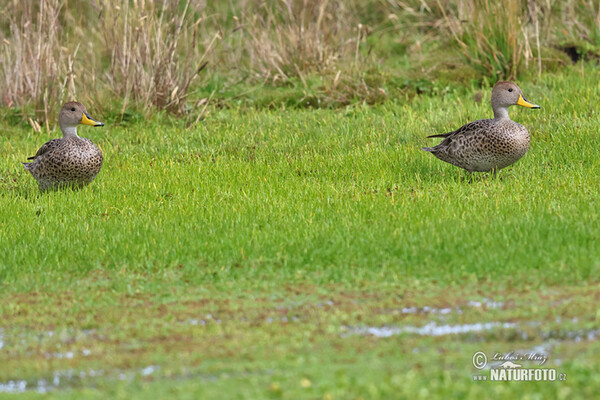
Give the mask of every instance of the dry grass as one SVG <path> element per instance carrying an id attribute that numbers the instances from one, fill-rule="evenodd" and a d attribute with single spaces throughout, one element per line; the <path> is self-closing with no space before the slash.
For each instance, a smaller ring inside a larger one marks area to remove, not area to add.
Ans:
<path id="1" fill-rule="evenodd" d="M 159 3 L 144 0 L 134 1 L 122 0 L 119 4 L 106 0 L 91 3 L 74 3 L 69 10 L 61 0 L 40 0 L 39 4 L 13 1 L 3 14 L 8 22 L 8 31 L 4 38 L 0 58 L 2 86 L 0 87 L 3 104 L 8 107 L 23 106 L 33 102 L 38 120 L 45 121 L 67 99 L 79 98 L 91 105 L 113 98 L 122 99 L 123 111 L 133 103 L 142 110 L 162 109 L 179 114 L 189 111 L 187 100 L 190 86 L 207 64 L 207 57 L 220 37 L 217 29 L 209 36 L 201 29 L 205 19 L 203 2 L 188 0 L 180 6 L 178 1 L 164 0 Z M 77 21 L 73 12 L 77 8 L 81 8 L 85 17 Z"/>
<path id="2" fill-rule="evenodd" d="M 104 73 L 105 81 L 116 96 L 123 98 L 123 109 L 129 105 L 130 99 L 148 108 L 152 107 L 180 114 L 186 112 L 186 101 L 190 86 L 207 64 L 207 55 L 214 47 L 215 43 L 219 38 L 219 34 L 215 33 L 210 37 L 200 37 L 200 26 L 207 18 L 202 13 L 205 6 L 200 2 L 186 1 L 180 10 L 179 2 L 164 0 L 160 3 L 142 0 L 133 2 L 122 0 L 116 8 L 113 1 L 103 0 L 101 4 L 101 19 L 100 30 L 104 49 L 110 51 L 110 65 Z"/>
<path id="3" fill-rule="evenodd" d="M 530 48 L 529 43 L 529 38 L 525 33 L 524 28 L 526 17 L 523 6 L 526 1 L 518 0 L 506 0 L 502 2 L 492 2 L 485 0 L 472 0 L 460 8 L 458 13 L 450 14 L 444 10 L 439 1 L 438 5 L 443 11 L 453 36 L 460 46 L 463 55 L 466 61 L 494 80 L 514 80 L 525 63 L 525 58 L 531 57 L 533 53 L 525 50 Z"/>
<path id="4" fill-rule="evenodd" d="M 507 0 L 499 3 L 487 0 L 414 0 L 405 2 L 398 2 L 400 9 L 413 20 L 418 22 L 420 26 L 435 32 L 435 40 L 439 40 L 440 36 L 451 37 L 458 46 L 465 62 L 471 65 L 483 76 L 493 81 L 503 79 L 509 80 L 516 79 L 524 65 L 528 65 L 533 55 L 531 44 L 532 36 L 530 26 L 539 9 L 535 7 L 528 9 L 526 0 Z"/>
<path id="5" fill-rule="evenodd" d="M 122 114 L 132 108 L 147 113 L 162 110 L 185 116 L 191 123 L 201 119 L 212 96 L 220 89 L 215 79 L 232 87 L 242 84 L 233 98 L 239 98 L 249 87 L 260 88 L 261 84 L 303 87 L 306 97 L 321 96 L 313 105 L 347 104 L 354 101 L 376 102 L 388 95 L 383 76 L 394 75 L 401 84 L 407 79 L 407 61 L 425 57 L 428 42 L 441 47 L 458 49 L 465 63 L 476 69 L 476 78 L 492 82 L 498 79 L 518 79 L 528 69 L 540 74 L 545 66 L 544 49 L 573 48 L 578 52 L 595 51 L 600 45 L 600 0 L 507 0 L 501 3 L 488 0 L 282 0 L 215 2 L 200 0 L 94 0 L 41 0 L 34 2 L 10 0 L 0 12 L 0 100 L 3 106 L 35 108 L 38 122 L 44 123 L 64 100 L 76 98 L 97 109 L 118 104 Z"/>
<path id="6" fill-rule="evenodd" d="M 600 1 L 596 0 L 587 0 L 573 1 L 568 1 L 561 11 L 561 18 L 560 25 L 564 27 L 562 41 L 562 45 L 566 47 L 571 46 L 578 48 L 581 53 L 592 52 L 598 56 L 599 53 L 598 48 L 600 45 Z"/>
<path id="7" fill-rule="evenodd" d="M 33 102 L 38 120 L 47 121 L 49 113 L 67 97 L 76 97 L 76 87 L 74 83 L 73 64 L 77 56 L 78 46 L 70 49 L 61 46 L 64 36 L 60 26 L 59 15 L 65 2 L 58 0 L 40 0 L 39 3 L 14 1 L 9 3 L 4 12 L 9 28 L 8 38 L 3 38 L 2 48 L 0 54 L 0 78 L 2 86 L 1 97 L 3 106 L 18 107 Z"/>
<path id="8" fill-rule="evenodd" d="M 517 79 L 527 69 L 531 69 L 541 75 L 545 62 L 556 62 L 556 59 L 544 59 L 544 49 L 561 47 L 568 43 L 577 42 L 579 52 L 589 46 L 600 46 L 600 2 L 596 0 L 568 0 L 564 1 L 550 0 L 507 0 L 500 2 L 485 0 L 398 0 L 393 3 L 392 9 L 401 12 L 404 17 L 401 21 L 410 21 L 414 25 L 430 33 L 434 32 L 433 41 L 449 34 L 458 45 L 465 62 L 471 65 L 479 72 L 479 76 L 493 81 L 501 79 Z"/>
<path id="9" fill-rule="evenodd" d="M 275 4 L 263 3 L 257 9 L 249 8 L 244 12 L 243 31 L 247 38 L 247 55 L 250 68 L 256 76 L 266 81 L 277 82 L 284 82 L 294 76 L 303 79 L 306 74 L 313 72 L 321 74 L 335 74 L 339 69 L 341 63 L 360 62 L 360 56 L 358 51 L 361 41 L 367 33 L 367 29 L 361 25 L 359 17 L 351 12 L 346 2 L 339 0 L 308 0 L 298 1 L 286 0 Z"/>

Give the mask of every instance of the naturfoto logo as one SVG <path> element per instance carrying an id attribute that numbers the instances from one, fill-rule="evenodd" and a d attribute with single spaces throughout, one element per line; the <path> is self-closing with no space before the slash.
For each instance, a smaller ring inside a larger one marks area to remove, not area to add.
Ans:
<path id="1" fill-rule="evenodd" d="M 488 365 L 488 357 L 484 352 L 478 351 L 473 355 L 472 362 L 474 367 L 480 370 L 488 369 L 490 374 L 479 374 L 473 375 L 473 380 L 478 381 L 560 381 L 566 380 L 566 373 L 557 373 L 556 369 L 540 368 L 523 368 L 523 362 L 535 362 L 540 366 L 546 363 L 548 356 L 547 354 L 534 352 L 524 353 L 515 352 L 503 353 L 495 352 L 490 362 L 495 362 L 495 365 Z"/>

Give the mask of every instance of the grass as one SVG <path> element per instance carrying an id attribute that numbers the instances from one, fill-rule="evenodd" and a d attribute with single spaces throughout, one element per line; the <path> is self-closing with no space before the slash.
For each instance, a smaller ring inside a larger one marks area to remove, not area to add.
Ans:
<path id="1" fill-rule="evenodd" d="M 598 186 L 597 111 L 588 101 L 600 95 L 600 72 L 594 66 L 543 76 L 535 83 L 521 83 L 526 97 L 541 106 L 542 110 L 511 109 L 511 117 L 529 128 L 533 145 L 524 159 L 501 172 L 496 180 L 484 173 L 471 180 L 462 172 L 419 149 L 433 143 L 424 136 L 454 129 L 466 121 L 491 116 L 488 89 L 479 103 L 477 90 L 448 90 L 444 96 L 389 100 L 374 107 L 356 105 L 337 110 L 211 109 L 206 119 L 191 130 L 182 122 L 161 114 L 79 132 L 101 146 L 106 160 L 98 179 L 84 190 L 41 194 L 20 163 L 49 138 L 4 120 L 0 145 L 0 391 L 24 381 L 33 389 L 20 397 L 37 398 L 36 388 L 50 388 L 45 398 L 261 398 L 306 399 L 474 398 L 514 395 L 521 397 L 589 398 L 600 388 L 597 338 L 600 255 L 599 192 Z M 472 356 L 476 352 L 530 351 L 537 348 L 549 353 L 548 367 L 567 374 L 566 382 L 473 382 Z M 421 335 L 409 330 L 430 324 L 454 326 L 478 323 L 507 323 L 511 325 L 453 335 Z M 367 327 L 411 329 L 386 337 L 362 334 Z M 91 115 L 108 122 L 92 108 Z"/>
<path id="2" fill-rule="evenodd" d="M 20 108 L 24 119 L 37 129 L 52 122 L 62 103 L 76 98 L 97 109 L 108 107 L 107 113 L 123 115 L 128 109 L 148 116 L 164 109 L 187 120 L 190 125 L 203 118 L 206 103 L 235 109 L 240 103 L 256 106 L 267 104 L 272 107 L 341 107 L 359 103 L 378 104 L 387 99 L 434 89 L 439 92 L 474 82 L 481 87 L 500 79 L 527 79 L 547 71 L 559 70 L 582 58 L 597 60 L 600 53 L 599 12 L 594 1 L 535 2 L 520 0 L 509 0 L 502 8 L 490 0 L 408 0 L 404 1 L 358 0 L 252 1 L 208 2 L 192 0 L 154 2 L 122 0 L 116 3 L 110 1 L 48 0 L 36 2 L 9 2 L 0 13 L 0 105 L 11 109 Z"/>

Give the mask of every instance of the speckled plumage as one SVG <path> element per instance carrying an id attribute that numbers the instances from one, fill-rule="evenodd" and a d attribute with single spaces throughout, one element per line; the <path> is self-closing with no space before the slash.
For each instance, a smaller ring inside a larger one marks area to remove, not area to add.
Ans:
<path id="1" fill-rule="evenodd" d="M 90 183 L 100 171 L 103 160 L 101 150 L 88 139 L 77 136 L 76 126 L 80 123 L 95 126 L 103 126 L 103 124 L 91 118 L 82 104 L 74 102 L 69 102 L 64 105 L 59 115 L 59 123 L 63 134 L 63 138 L 50 140 L 41 147 L 34 156 L 29 158 L 34 161 L 27 163 L 23 163 L 25 167 L 38 182 L 40 190 L 56 189 L 62 187 L 82 187 Z"/>
<path id="2" fill-rule="evenodd" d="M 494 118 L 475 121 L 467 124 L 455 131 L 438 135 L 432 135 L 427 137 L 444 137 L 443 141 L 436 146 L 423 148 L 423 150 L 430 152 L 439 159 L 447 162 L 471 172 L 480 172 L 497 171 L 514 163 L 524 156 L 529 149 L 530 137 L 528 130 L 523 126 L 511 120 L 508 114 L 508 107 L 516 104 L 531 108 L 538 108 L 540 107 L 527 101 L 522 95 L 521 89 L 512 82 L 498 82 L 492 92 L 492 107 L 494 111 Z"/>

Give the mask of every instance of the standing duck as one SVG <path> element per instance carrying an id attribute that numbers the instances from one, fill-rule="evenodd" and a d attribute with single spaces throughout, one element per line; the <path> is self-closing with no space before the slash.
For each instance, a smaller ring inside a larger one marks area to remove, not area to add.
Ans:
<path id="1" fill-rule="evenodd" d="M 67 102 L 62 108 L 59 114 L 59 124 L 63 134 L 62 138 L 50 140 L 41 147 L 34 156 L 28 158 L 32 162 L 23 162 L 24 166 L 38 182 L 40 190 L 55 189 L 68 186 L 78 188 L 82 187 L 90 183 L 96 176 L 100 170 L 103 162 L 103 157 L 99 148 L 88 139 L 77 136 L 77 125 L 81 124 L 93 126 L 103 126 L 104 124 L 91 118 L 86 109 L 80 102 Z"/>
<path id="2" fill-rule="evenodd" d="M 512 82 L 498 82 L 492 90 L 491 103 L 495 118 L 479 120 L 471 122 L 452 132 L 428 136 L 428 138 L 441 137 L 445 139 L 435 147 L 425 147 L 421 150 L 430 152 L 439 159 L 447 162 L 471 172 L 487 172 L 492 171 L 495 175 L 497 171 L 514 163 L 524 156 L 528 150 L 531 136 L 526 128 L 510 119 L 508 109 L 511 105 L 518 105 L 539 110 L 540 106 L 531 103 L 524 97 L 520 88 Z"/>

